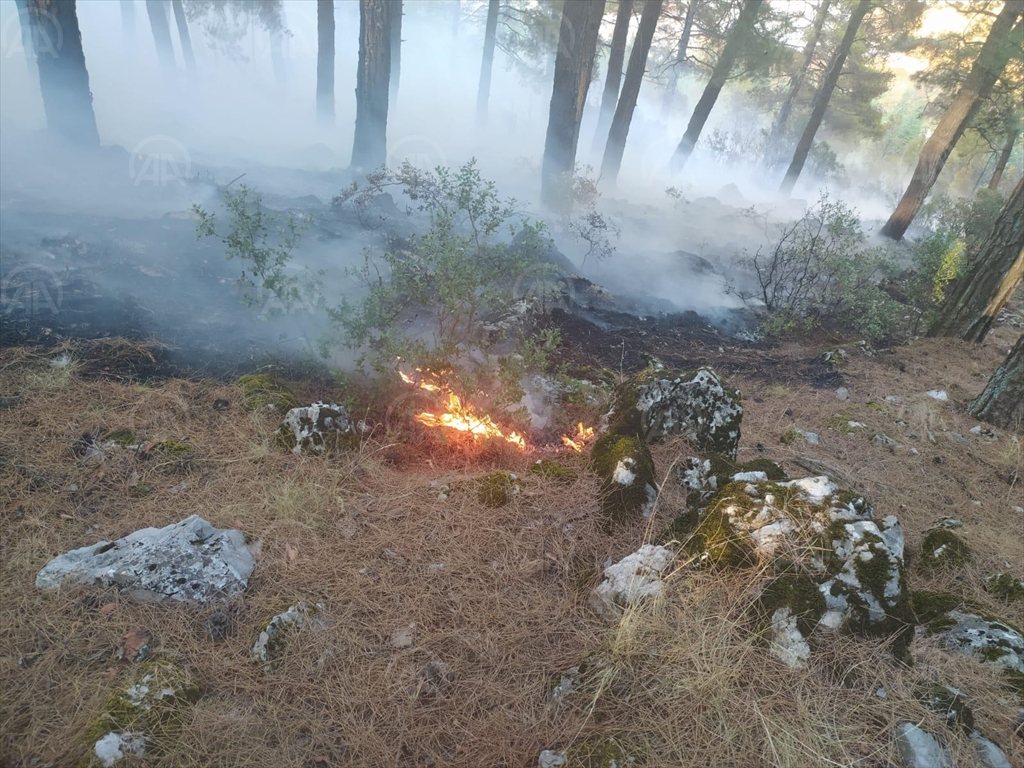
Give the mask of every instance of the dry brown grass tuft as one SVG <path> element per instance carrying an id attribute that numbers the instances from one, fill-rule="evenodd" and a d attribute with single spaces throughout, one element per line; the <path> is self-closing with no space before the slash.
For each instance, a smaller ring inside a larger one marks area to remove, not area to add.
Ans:
<path id="1" fill-rule="evenodd" d="M 599 620 L 586 601 L 606 561 L 626 555 L 659 531 L 683 504 L 679 488 L 667 481 L 654 521 L 605 533 L 598 516 L 597 485 L 581 456 L 561 456 L 580 476 L 569 485 L 528 473 L 531 457 L 506 446 L 470 452 L 441 435 L 420 430 L 377 432 L 353 453 L 327 458 L 296 457 L 273 446 L 274 416 L 242 411 L 235 388 L 217 382 L 170 380 L 158 386 L 88 377 L 75 367 L 51 368 L 49 358 L 6 349 L 0 358 L 0 391 L 21 396 L 16 406 L 0 411 L 0 561 L 5 598 L 0 609 L 0 763 L 70 766 L 83 754 L 82 730 L 113 688 L 131 682 L 138 668 L 115 658 L 125 633 L 139 624 L 153 631 L 155 655 L 185 663 L 202 686 L 203 698 L 187 712 L 180 740 L 145 762 L 155 766 L 533 766 L 541 749 L 564 747 L 594 734 L 616 736 L 650 766 L 882 766 L 892 759 L 891 728 L 905 718 L 941 732 L 939 722 L 912 698 L 918 680 L 939 679 L 968 691 L 980 726 L 1020 764 L 1024 753 L 1012 733 L 1014 712 L 996 677 L 919 639 L 915 669 L 894 665 L 883 642 L 827 639 L 807 670 L 793 671 L 772 660 L 752 629 L 748 610 L 765 576 L 678 570 L 661 599 L 632 609 L 614 626 Z M 807 455 L 835 464 L 869 494 L 880 514 L 899 514 L 914 552 L 926 526 L 942 513 L 960 516 L 977 559 L 962 574 L 912 574 L 915 586 L 953 589 L 1021 624 L 1021 609 L 995 604 L 980 585 L 991 570 L 1021 568 L 1020 524 L 1007 511 L 1021 491 L 998 477 L 1024 468 L 1007 435 L 994 442 L 951 442 L 941 429 L 964 432 L 974 423 L 950 405 L 923 400 L 923 388 L 946 387 L 957 401 L 984 386 L 961 365 L 941 380 L 949 342 L 926 342 L 881 358 L 851 360 L 847 372 L 852 401 L 841 404 L 831 392 L 737 380 L 747 399 L 741 460 L 758 455 L 749 446 L 763 441 L 773 459 Z M 229 608 L 235 631 L 222 641 L 206 632 L 212 609 L 138 605 L 86 588 L 43 594 L 34 588 L 35 572 L 59 552 L 194 514 L 246 533 L 261 553 L 244 604 Z M 278 668 L 265 672 L 249 661 L 249 650 L 268 618 L 300 599 L 324 603 L 327 622 L 295 636 Z M 73 449 L 82 434 L 129 430 L 145 443 L 175 439 L 192 447 L 188 462 L 113 450 L 102 463 L 88 461 Z M 491 510 L 477 500 L 478 480 L 495 467 L 519 473 L 524 488 L 509 505 Z M 586 658 L 603 660 L 567 707 L 554 708 L 547 699 L 552 677 Z M 779 446 L 778 435 L 794 424 L 823 434 L 819 448 Z M 840 410 L 870 425 L 864 434 L 832 434 L 825 425 Z M 891 453 L 870 443 L 875 430 L 919 448 L 919 455 Z M 671 443 L 654 451 L 662 479 L 687 448 Z M 959 766 L 975 765 L 964 740 L 951 738 Z M 412 645 L 394 647 L 392 632 L 416 624 Z M 992 349 L 958 351 L 957 357 L 977 354 L 979 371 L 997 357 Z M 211 409 L 218 397 L 233 402 L 226 412 Z M 900 406 L 883 402 L 884 394 L 900 395 Z"/>

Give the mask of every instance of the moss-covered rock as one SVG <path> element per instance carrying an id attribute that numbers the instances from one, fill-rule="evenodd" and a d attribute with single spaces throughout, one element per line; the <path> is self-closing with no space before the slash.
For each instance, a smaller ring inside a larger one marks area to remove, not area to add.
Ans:
<path id="1" fill-rule="evenodd" d="M 1024 602 L 1024 579 L 1020 579 L 1005 573 L 997 573 L 986 578 L 985 585 L 986 590 L 995 597 L 1009 603 L 1015 603 Z"/>
<path id="2" fill-rule="evenodd" d="M 941 620 L 948 612 L 961 606 L 963 602 L 961 598 L 948 592 L 921 590 L 916 590 L 911 593 L 911 606 L 917 623 L 923 625 L 930 625 L 934 622 Z"/>
<path id="3" fill-rule="evenodd" d="M 598 739 L 594 738 L 586 740 L 563 751 L 544 750 L 538 758 L 538 768 L 626 768 L 637 764 L 637 759 L 633 756 L 629 755 L 618 741 L 612 738 Z"/>
<path id="4" fill-rule="evenodd" d="M 687 506 L 692 509 L 701 509 L 701 504 L 726 484 L 734 481 L 757 482 L 769 481 L 778 482 L 786 479 L 787 475 L 778 464 L 767 459 L 756 459 L 749 462 L 739 463 L 721 454 L 713 454 L 708 458 L 689 457 L 686 462 L 677 466 L 675 472 L 677 481 L 687 489 Z"/>
<path id="5" fill-rule="evenodd" d="M 769 631 L 771 641 L 770 650 L 773 655 L 791 667 L 802 667 L 810 656 L 811 649 L 808 639 L 820 621 L 826 610 L 825 600 L 815 580 L 806 573 L 788 573 L 775 578 L 762 592 L 756 604 L 761 620 Z"/>
<path id="6" fill-rule="evenodd" d="M 250 654 L 254 661 L 271 669 L 279 662 L 285 651 L 289 639 L 293 633 L 319 618 L 323 611 L 323 605 L 302 601 L 291 606 L 285 611 L 274 616 L 259 634 Z"/>
<path id="7" fill-rule="evenodd" d="M 497 471 L 491 473 L 483 478 L 477 492 L 477 498 L 484 506 L 495 508 L 503 506 L 509 503 L 513 497 L 521 492 L 521 484 L 517 475 L 504 471 Z"/>
<path id="8" fill-rule="evenodd" d="M 1016 628 L 995 618 L 957 609 L 953 609 L 927 625 L 927 631 L 939 637 L 946 650 L 972 657 L 985 664 L 999 668 L 1013 674 L 1024 675 L 1024 635 Z"/>
<path id="9" fill-rule="evenodd" d="M 104 436 L 103 441 L 104 446 L 133 447 L 140 445 L 142 441 L 133 430 L 125 429 L 116 429 Z"/>
<path id="10" fill-rule="evenodd" d="M 591 603 L 595 610 L 605 616 L 616 616 L 619 608 L 635 603 L 639 600 L 659 594 L 663 587 L 663 578 L 675 561 L 675 554 L 667 548 L 659 545 L 645 544 L 640 549 L 604 569 L 604 579 L 593 592 Z"/>
<path id="11" fill-rule="evenodd" d="M 972 554 L 968 545 L 950 529 L 943 527 L 931 529 L 926 533 L 922 547 L 922 554 L 920 562 L 921 567 L 928 570 L 961 566 L 972 559 Z"/>
<path id="12" fill-rule="evenodd" d="M 916 692 L 917 698 L 930 710 L 942 716 L 950 728 L 959 727 L 969 734 L 974 728 L 974 718 L 973 713 L 967 702 L 966 695 L 957 689 L 936 683 L 927 683 L 919 686 Z"/>
<path id="13" fill-rule="evenodd" d="M 674 436 L 683 436 L 707 453 L 720 453 L 734 459 L 738 445 L 743 411 L 739 391 L 729 387 L 708 367 L 687 373 L 659 370 L 649 370 L 637 375 L 617 388 L 609 418 L 609 432 L 621 435 L 632 435 L 647 441 L 658 441 Z"/>
<path id="14" fill-rule="evenodd" d="M 242 375 L 236 382 L 241 392 L 240 401 L 244 408 L 251 411 L 270 409 L 282 413 L 298 406 L 298 402 L 294 394 L 272 374 L 262 373 Z"/>
<path id="15" fill-rule="evenodd" d="M 153 662 L 144 666 L 138 680 L 132 685 L 114 692 L 97 715 L 87 724 L 83 737 L 86 747 L 86 754 L 80 762 L 81 768 L 109 768 L 128 756 L 160 751 L 165 744 L 172 744 L 181 726 L 183 710 L 199 698 L 199 688 L 184 669 L 168 662 Z"/>
<path id="16" fill-rule="evenodd" d="M 647 446 L 638 437 L 606 433 L 594 443 L 591 453 L 591 467 L 601 480 L 600 492 L 602 509 L 606 517 L 613 522 L 627 521 L 649 513 L 657 496 L 657 487 L 653 459 Z"/>
<path id="17" fill-rule="evenodd" d="M 553 460 L 544 458 L 536 460 L 530 467 L 529 472 L 536 475 L 559 482 L 569 484 L 573 483 L 577 478 L 577 473 L 571 469 Z"/>
<path id="18" fill-rule="evenodd" d="M 351 449 L 356 446 L 358 442 L 347 411 L 344 406 L 333 403 L 326 403 L 318 401 L 308 406 L 289 410 L 277 432 L 278 442 L 293 453 L 320 453 Z"/>

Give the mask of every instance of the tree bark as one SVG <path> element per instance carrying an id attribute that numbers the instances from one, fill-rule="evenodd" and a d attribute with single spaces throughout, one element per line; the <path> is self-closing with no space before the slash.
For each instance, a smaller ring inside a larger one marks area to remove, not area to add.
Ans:
<path id="1" fill-rule="evenodd" d="M 594 138 L 594 152 L 598 150 L 602 141 L 606 139 L 615 109 L 623 73 L 623 65 L 625 57 L 625 51 L 632 14 L 633 0 L 620 0 L 612 37 L 605 83 L 603 91 L 597 127 Z"/>
<path id="2" fill-rule="evenodd" d="M 184 61 L 186 66 L 186 71 L 193 76 L 197 73 L 196 63 L 192 46 L 187 22 L 182 4 L 182 0 L 171 0 L 176 23 Z"/>
<path id="3" fill-rule="evenodd" d="M 571 0 L 563 4 L 559 34 L 559 43 L 555 59 L 553 85 L 542 166 L 541 200 L 548 207 L 557 207 L 566 201 L 566 186 L 575 168 L 575 159 L 582 116 L 591 78 L 600 24 L 606 0 Z"/>
<path id="4" fill-rule="evenodd" d="M 386 164 L 386 135 L 391 59 L 391 28 L 393 4 L 387 0 L 360 0 L 360 39 L 356 93 L 356 114 L 352 164 L 356 169 L 374 169 Z"/>
<path id="5" fill-rule="evenodd" d="M 1004 361 L 992 376 L 982 393 L 968 406 L 968 412 L 975 417 L 1011 431 L 1019 431 L 1024 423 L 1024 334 L 1022 334 Z"/>
<path id="6" fill-rule="evenodd" d="M 814 138 L 827 110 L 831 96 L 837 84 L 861 23 L 872 7 L 874 0 L 860 0 L 852 12 L 843 37 L 830 62 L 822 85 L 815 97 L 811 113 L 804 131 L 797 145 L 793 158 L 780 187 L 781 194 L 788 197 L 799 177 L 813 144 Z"/>
<path id="7" fill-rule="evenodd" d="M 1019 119 L 1015 116 L 1009 121 L 1008 128 L 1008 132 L 1004 146 L 1000 154 L 991 178 L 988 184 L 988 189 L 996 191 L 1000 183 L 1006 167 L 1011 156 L 1013 148 L 1020 135 Z"/>
<path id="8" fill-rule="evenodd" d="M 644 0 L 640 23 L 628 64 L 625 79 L 611 125 L 602 163 L 600 178 L 613 186 L 616 182 L 633 113 L 635 109 L 656 27 L 663 5 L 663 0 Z"/>
<path id="9" fill-rule="evenodd" d="M 698 141 L 703 128 L 729 76 L 740 51 L 747 42 L 754 27 L 763 0 L 745 0 L 740 14 L 729 35 L 702 95 L 695 108 L 683 137 L 672 159 L 673 168 L 677 171 L 684 167 Z"/>
<path id="10" fill-rule="evenodd" d="M 393 6 L 391 10 L 392 16 L 390 39 L 391 69 L 389 87 L 389 107 L 392 111 L 397 97 L 400 79 L 401 55 L 401 43 L 403 8 L 403 0 L 390 0 Z"/>
<path id="11" fill-rule="evenodd" d="M 674 62 L 671 68 L 669 83 L 666 90 L 663 106 L 663 115 L 667 115 L 677 95 L 678 85 L 682 68 L 688 59 L 687 52 L 691 35 L 697 0 L 690 0 L 687 6 L 682 32 L 678 43 Z"/>
<path id="12" fill-rule="evenodd" d="M 500 0 L 489 0 L 488 11 L 486 21 L 483 52 L 478 89 L 476 112 L 478 124 L 482 125 L 486 123 L 488 111 L 492 68 L 493 64 L 498 16 L 500 4 Z"/>
<path id="13" fill-rule="evenodd" d="M 136 35 L 135 9 L 134 0 L 120 0 L 120 4 L 122 27 L 123 46 L 127 50 L 133 49 L 135 45 Z"/>
<path id="14" fill-rule="evenodd" d="M 41 91 L 48 129 L 80 147 L 93 148 L 99 146 L 99 137 L 92 102 L 88 73 L 84 56 L 75 0 L 30 0 L 28 7 L 29 21 L 32 33 L 32 48 L 35 52 Z"/>
<path id="15" fill-rule="evenodd" d="M 173 74 L 175 70 L 175 62 L 173 46 L 170 31 L 167 11 L 166 0 L 146 0 L 146 7 L 159 63 L 164 74 Z"/>
<path id="16" fill-rule="evenodd" d="M 983 340 L 1000 312 L 1024 276 L 1024 177 L 1017 184 L 1006 201 L 990 232 L 971 259 L 967 274 L 960 279 L 947 299 L 941 315 L 928 332 L 928 336 L 959 336 L 965 340 L 979 342 Z"/>
<path id="17" fill-rule="evenodd" d="M 770 150 L 778 146 L 784 134 L 795 100 L 805 81 L 811 65 L 828 13 L 832 0 L 820 0 L 812 24 L 808 40 L 804 49 L 800 68 L 791 79 L 789 89 L 771 129 L 767 145 Z"/>
<path id="18" fill-rule="evenodd" d="M 317 57 L 317 84 L 316 101 L 317 121 L 321 126 L 329 127 L 334 125 L 335 112 L 334 97 L 335 49 L 335 27 L 334 0 L 318 0 L 317 5 L 318 50 Z"/>
<path id="19" fill-rule="evenodd" d="M 1020 37 L 1024 30 L 1018 21 L 1024 8 L 1019 2 L 1006 2 L 996 19 L 963 85 L 923 148 L 913 176 L 900 202 L 881 231 L 883 235 L 896 240 L 901 239 L 920 209 L 955 145 L 993 88 L 1014 49 L 1020 50 Z"/>

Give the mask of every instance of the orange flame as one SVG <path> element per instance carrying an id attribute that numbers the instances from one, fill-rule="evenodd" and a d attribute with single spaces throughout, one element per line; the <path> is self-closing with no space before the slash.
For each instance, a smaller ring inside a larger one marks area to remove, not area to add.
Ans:
<path id="1" fill-rule="evenodd" d="M 591 426 L 585 428 L 582 422 L 579 422 L 576 434 L 572 437 L 565 435 L 561 437 L 563 444 L 576 452 L 581 452 L 586 443 L 593 439 L 594 435 L 594 430 Z"/>
<path id="2" fill-rule="evenodd" d="M 467 405 L 463 405 L 457 394 L 447 391 L 447 407 L 445 412 L 438 414 L 423 412 L 416 415 L 414 420 L 430 428 L 444 427 L 467 433 L 475 440 L 494 438 L 500 438 L 516 446 L 522 450 L 526 450 L 525 438 L 514 431 L 506 433 L 494 423 L 488 415 L 478 415 Z M 401 378 L 407 383 L 429 391 L 442 391 L 440 386 L 427 382 L 417 382 L 400 371 Z"/>

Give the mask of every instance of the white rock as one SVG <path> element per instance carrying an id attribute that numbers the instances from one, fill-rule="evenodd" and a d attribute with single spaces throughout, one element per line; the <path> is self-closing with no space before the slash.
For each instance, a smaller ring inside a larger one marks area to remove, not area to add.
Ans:
<path id="1" fill-rule="evenodd" d="M 844 387 L 840 387 L 835 390 L 836 397 L 843 401 L 849 400 L 849 392 L 848 388 Z"/>
<path id="2" fill-rule="evenodd" d="M 795 487 L 799 488 L 804 496 L 809 500 L 816 503 L 820 503 L 827 497 L 835 493 L 839 489 L 826 475 L 819 476 L 800 478 L 778 484 L 785 487 Z"/>
<path id="3" fill-rule="evenodd" d="M 289 632 L 294 629 L 300 629 L 308 623 L 323 610 L 323 605 L 319 604 L 312 606 L 308 603 L 303 601 L 291 606 L 284 612 L 273 617 L 268 624 L 261 632 L 251 651 L 250 657 L 255 661 L 264 664 L 271 663 L 278 659 L 283 651 L 284 640 Z"/>
<path id="4" fill-rule="evenodd" d="M 938 401 L 948 401 L 948 396 L 945 390 L 929 390 L 926 395 Z"/>
<path id="5" fill-rule="evenodd" d="M 636 478 L 635 470 L 635 461 L 629 457 L 618 461 L 612 476 L 612 481 L 619 484 L 627 486 L 631 485 Z"/>
<path id="6" fill-rule="evenodd" d="M 234 529 L 217 529 L 200 517 L 193 515 L 180 522 L 161 528 L 142 529 L 114 542 L 105 541 L 70 551 L 51 560 L 37 575 L 36 586 L 42 589 L 55 589 L 63 585 L 77 584 L 110 586 L 122 589 L 130 596 L 141 601 L 181 601 L 203 605 L 215 599 L 238 597 L 247 586 L 255 561 L 242 532 Z"/>
<path id="7" fill-rule="evenodd" d="M 1024 637 L 1012 628 L 1000 622 L 985 619 L 980 616 L 954 609 L 948 612 L 947 616 L 955 623 L 951 626 L 940 631 L 943 643 L 948 650 L 977 658 L 986 664 L 1024 674 Z"/>
<path id="8" fill-rule="evenodd" d="M 659 545 L 646 544 L 642 546 L 638 551 L 603 569 L 605 578 L 594 591 L 593 605 L 599 612 L 607 614 L 614 611 L 616 606 L 628 605 L 642 598 L 659 594 L 663 587 L 663 575 L 676 559 L 672 551 Z"/>
<path id="9" fill-rule="evenodd" d="M 818 434 L 798 428 L 794 430 L 794 431 L 801 435 L 809 445 L 820 445 L 820 439 Z"/>
<path id="10" fill-rule="evenodd" d="M 792 610 L 788 606 L 777 609 L 772 616 L 772 642 L 770 648 L 773 655 L 792 668 L 802 668 L 810 657 L 811 651 L 810 646 L 798 627 L 796 617 L 792 615 Z"/>
<path id="11" fill-rule="evenodd" d="M 118 733 L 112 732 L 105 735 L 94 744 L 94 753 L 102 768 L 110 768 L 128 755 L 141 756 L 145 753 L 146 740 L 143 736 L 131 733 Z"/>
<path id="12" fill-rule="evenodd" d="M 1012 768 L 1011 764 L 1004 751 L 994 742 L 986 737 L 980 731 L 974 730 L 967 736 L 974 746 L 980 763 L 985 768 Z"/>
<path id="13" fill-rule="evenodd" d="M 300 454 L 305 450 L 320 454 L 324 451 L 328 438 L 332 435 L 353 434 L 353 428 L 347 411 L 342 405 L 319 401 L 308 406 L 290 409 L 286 414 L 279 430 L 279 434 L 295 441 L 291 449 L 293 453 Z"/>
<path id="14" fill-rule="evenodd" d="M 739 481 L 752 483 L 761 482 L 766 482 L 768 479 L 767 473 L 760 471 L 738 472 L 731 477 L 732 481 Z"/>
<path id="15" fill-rule="evenodd" d="M 559 751 L 545 750 L 540 753 L 538 760 L 538 768 L 560 768 L 566 764 L 566 755 L 564 751 Z"/>
<path id="16" fill-rule="evenodd" d="M 948 751 L 937 738 L 923 730 L 915 724 L 906 722 L 897 725 L 897 747 L 906 768 L 953 768 L 951 758 Z"/>

